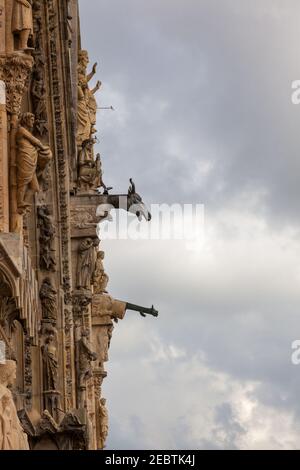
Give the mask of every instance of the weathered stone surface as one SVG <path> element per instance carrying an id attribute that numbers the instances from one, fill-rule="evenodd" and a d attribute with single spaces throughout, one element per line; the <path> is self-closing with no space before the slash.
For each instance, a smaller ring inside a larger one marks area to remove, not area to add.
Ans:
<path id="1" fill-rule="evenodd" d="M 11 391 L 7 387 L 15 382 L 16 376 L 16 362 L 9 360 L 4 364 L 0 364 L 0 443 L 0 450 L 27 450 L 29 449 L 27 436 L 24 431 L 21 425 Z"/>
<path id="2" fill-rule="evenodd" d="M 131 179 L 128 192 L 122 195 L 112 194 L 103 181 L 100 155 L 94 153 L 97 105 L 95 95 L 102 83 L 98 80 L 93 87 L 90 82 L 96 73 L 97 63 L 88 70 L 88 52 L 79 48 L 80 38 L 77 0 L 0 0 L 0 338 L 8 363 L 0 365 L 0 449 L 64 450 L 103 449 L 108 433 L 108 413 L 101 389 L 106 374 L 105 367 L 115 322 L 123 318 L 128 305 L 146 313 L 150 311 L 115 299 L 106 292 L 109 278 L 105 271 L 103 250 L 99 249 L 101 220 L 109 218 L 110 208 L 127 210 L 150 221 L 150 214 Z M 11 391 L 6 387 L 13 382 Z"/>

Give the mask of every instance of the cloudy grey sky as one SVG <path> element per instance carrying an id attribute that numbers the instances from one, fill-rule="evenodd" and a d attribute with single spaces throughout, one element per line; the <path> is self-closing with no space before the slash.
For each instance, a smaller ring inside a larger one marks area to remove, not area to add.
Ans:
<path id="1" fill-rule="evenodd" d="M 103 389 L 108 402 L 110 417 L 108 448 L 121 449 L 215 449 L 291 449 L 300 448 L 300 366 L 291 365 L 291 342 L 300 338 L 300 156 L 299 121 L 300 107 L 291 103 L 291 82 L 300 78 L 300 7 L 297 0 L 100 0 L 80 0 L 82 46 L 89 50 L 91 63 L 98 61 L 98 77 L 104 84 L 97 97 L 100 106 L 114 105 L 116 112 L 99 111 L 97 126 L 106 184 L 112 185 L 117 192 L 127 191 L 129 177 L 133 177 L 141 194 L 148 203 L 203 203 L 205 207 L 205 242 L 198 246 L 181 241 L 105 241 L 106 269 L 110 277 L 110 293 L 117 298 L 148 306 L 153 303 L 160 310 L 160 317 L 143 319 L 131 312 L 115 329 L 107 367 L 108 375 Z"/>

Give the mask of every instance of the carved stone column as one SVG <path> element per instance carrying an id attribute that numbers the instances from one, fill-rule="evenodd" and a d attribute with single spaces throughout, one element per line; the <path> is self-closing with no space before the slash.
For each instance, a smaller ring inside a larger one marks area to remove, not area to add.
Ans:
<path id="1" fill-rule="evenodd" d="M 6 98 L 6 91 L 5 82 L 1 80 L 0 83 L 0 232 L 9 232 L 9 200 L 8 191 L 9 187 L 8 166 L 8 153 L 7 130 Z M 1 5 L 0 10 L 1 12 Z"/>
<path id="2" fill-rule="evenodd" d="M 6 31 L 5 22 L 5 0 L 0 0 L 0 54 L 4 52 L 5 52 L 5 29 Z"/>

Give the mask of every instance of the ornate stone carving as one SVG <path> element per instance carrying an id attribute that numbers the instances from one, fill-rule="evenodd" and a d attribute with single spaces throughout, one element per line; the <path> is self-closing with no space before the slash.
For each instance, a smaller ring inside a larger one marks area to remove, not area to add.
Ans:
<path id="1" fill-rule="evenodd" d="M 93 295 L 92 304 L 92 329 L 94 345 L 98 356 L 98 365 L 101 369 L 103 367 L 103 363 L 108 361 L 108 352 L 113 331 L 114 328 L 112 320 L 117 318 L 122 318 L 125 314 L 125 303 L 118 304 L 109 294 L 97 294 Z"/>
<path id="2" fill-rule="evenodd" d="M 70 48 L 72 45 L 72 37 L 73 33 L 72 22 L 73 16 L 72 18 L 71 4 L 70 6 L 71 0 L 67 0 L 67 19 L 66 30 L 66 34 L 68 42 L 68 47 Z"/>
<path id="3" fill-rule="evenodd" d="M 3 328 L 9 338 L 10 338 L 15 327 L 14 325 L 15 321 L 19 318 L 19 311 L 17 308 L 15 298 L 9 297 L 4 296 L 0 298 L 0 324 Z M 0 287 L 1 292 L 3 292 L 3 286 Z"/>
<path id="4" fill-rule="evenodd" d="M 99 439 L 100 449 L 104 449 L 105 448 L 105 444 L 108 434 L 109 425 L 108 412 L 106 406 L 106 399 L 104 398 L 100 398 L 99 403 L 99 408 L 100 434 Z"/>
<path id="5" fill-rule="evenodd" d="M 82 142 L 82 147 L 79 152 L 78 171 L 78 187 L 81 192 L 88 192 L 95 193 L 98 189 L 102 187 L 106 190 L 107 189 L 102 179 L 102 167 L 100 155 L 98 153 L 95 160 L 94 155 L 93 146 L 95 142 L 93 138 Z"/>
<path id="6" fill-rule="evenodd" d="M 15 361 L 8 360 L 5 364 L 0 364 L 0 450 L 29 450 L 27 437 L 23 430 L 19 420 L 11 392 L 7 387 L 15 381 L 16 377 L 16 365 Z"/>
<path id="7" fill-rule="evenodd" d="M 50 392 L 57 391 L 58 364 L 56 341 L 57 331 L 52 325 L 48 325 L 43 328 L 44 342 L 42 349 L 44 377 L 44 392 Z"/>
<path id="8" fill-rule="evenodd" d="M 31 409 L 32 405 L 32 355 L 31 351 L 32 343 L 32 338 L 27 334 L 25 338 L 24 344 L 25 360 L 25 371 L 24 375 L 25 389 L 25 399 L 26 409 Z"/>
<path id="9" fill-rule="evenodd" d="M 51 414 L 53 416 L 58 417 L 57 409 L 59 405 L 59 398 L 60 394 L 57 389 L 58 371 L 58 362 L 56 342 L 57 342 L 57 330 L 50 324 L 45 324 L 43 327 L 43 331 L 44 343 L 42 347 L 43 369 L 43 384 L 44 406 Z"/>
<path id="10" fill-rule="evenodd" d="M 69 304 L 71 299 L 70 270 L 69 251 L 70 237 L 69 214 L 69 190 L 66 175 L 67 162 L 65 156 L 64 136 L 65 134 L 65 123 L 62 118 L 65 103 L 61 91 L 61 83 L 63 79 L 60 69 L 60 63 L 58 59 L 59 55 L 57 44 L 59 37 L 57 30 L 59 23 L 57 12 L 57 7 L 53 0 L 48 0 L 45 4 L 46 17 L 48 18 L 49 42 L 50 49 L 49 53 L 50 59 L 50 72 L 51 76 L 50 85 L 50 90 L 53 100 L 55 121 L 54 130 L 54 136 L 56 143 L 56 149 L 55 156 L 57 160 L 58 176 L 58 201 L 59 209 L 61 242 L 62 258 L 62 269 L 63 287 L 65 295 L 65 304 Z"/>
<path id="11" fill-rule="evenodd" d="M 32 35 L 33 30 L 32 7 L 32 0 L 14 0 L 13 6 L 12 17 L 12 33 L 18 38 L 15 38 L 16 42 L 19 42 L 18 49 L 22 50 L 26 50 L 28 47 L 28 40 L 30 35 Z"/>
<path id="12" fill-rule="evenodd" d="M 55 233 L 55 229 L 50 216 L 50 212 L 47 206 L 41 206 L 37 208 L 38 225 L 40 232 L 39 240 L 40 246 L 40 256 L 39 263 L 40 269 L 48 271 L 55 271 L 56 262 L 54 256 L 55 251 L 53 248 L 53 244 Z"/>
<path id="13" fill-rule="evenodd" d="M 20 125 L 16 136 L 17 152 L 17 201 L 18 211 L 21 215 L 30 207 L 31 203 L 29 199 L 32 193 L 39 191 L 39 187 L 37 171 L 38 165 L 42 172 L 53 156 L 49 147 L 44 145 L 37 139 L 32 134 L 34 123 L 34 115 L 30 113 L 23 113 L 20 118 Z"/>
<path id="14" fill-rule="evenodd" d="M 80 50 L 78 54 L 78 92 L 77 115 L 77 143 L 78 147 L 82 146 L 83 142 L 91 138 L 92 134 L 96 132 L 95 126 L 96 120 L 97 104 L 94 95 L 101 85 L 101 82 L 98 81 L 96 85 L 93 89 L 89 89 L 88 84 L 92 77 L 95 76 L 97 64 L 94 64 L 91 72 L 87 75 L 87 66 L 89 62 L 88 53 L 84 50 Z"/>
<path id="15" fill-rule="evenodd" d="M 80 229 L 84 230 L 85 229 L 96 228 L 103 216 L 98 217 L 96 214 L 97 210 L 97 206 L 76 206 L 71 209 L 71 223 L 72 229 Z"/>
<path id="16" fill-rule="evenodd" d="M 33 64 L 33 58 L 26 54 L 15 53 L 2 56 L 0 56 L 0 80 L 4 81 L 6 85 L 6 108 L 9 113 L 19 115 L 23 96 L 28 87 L 29 78 Z"/>
<path id="17" fill-rule="evenodd" d="M 76 281 L 76 287 L 79 288 L 89 289 L 91 285 L 93 272 L 95 267 L 96 255 L 96 248 L 99 243 L 98 239 L 87 238 L 82 241 L 79 246 L 78 251 L 78 261 Z"/>
<path id="18" fill-rule="evenodd" d="M 92 367 L 91 362 L 97 360 L 97 354 L 92 350 L 92 346 L 89 341 L 90 335 L 89 329 L 84 329 L 81 333 L 81 337 L 77 343 L 78 353 L 78 385 L 80 390 L 85 389 L 86 385 L 86 381 L 92 377 Z"/>
<path id="19" fill-rule="evenodd" d="M 158 312 L 153 307 L 149 308 L 144 307 L 118 300 L 115 299 L 109 295 L 104 293 L 100 294 L 94 294 L 92 300 L 92 329 L 95 348 L 98 355 L 100 369 L 103 365 L 104 362 L 108 361 L 108 352 L 113 330 L 113 324 L 112 319 L 116 322 L 123 319 L 127 310 L 131 310 L 139 312 L 141 316 L 145 317 L 147 315 L 158 316 Z"/>
<path id="20" fill-rule="evenodd" d="M 31 90 L 31 94 L 33 101 L 33 105 L 36 118 L 35 128 L 39 135 L 42 136 L 48 133 L 47 115 L 46 96 L 46 91 L 44 79 L 43 75 L 41 70 L 36 65 L 33 75 L 32 85 Z"/>
<path id="21" fill-rule="evenodd" d="M 53 323 L 56 323 L 57 315 L 57 293 L 56 289 L 52 286 L 50 278 L 45 278 L 40 289 L 40 294 L 39 292 L 42 308 L 42 316 L 43 320 L 48 320 Z"/>
<path id="22" fill-rule="evenodd" d="M 93 334 L 95 347 L 98 357 L 98 361 L 97 363 L 100 368 L 103 368 L 103 364 L 109 360 L 108 353 L 110 346 L 112 335 L 114 328 L 113 322 L 103 320 L 103 324 L 100 320 L 100 324 L 96 324 L 95 319 L 93 322 Z"/>
<path id="23" fill-rule="evenodd" d="M 36 0 L 33 3 L 33 13 L 34 35 L 34 65 L 31 84 L 31 94 L 34 113 L 36 118 L 35 125 L 35 131 L 42 137 L 48 137 L 48 125 L 46 83 L 46 60 L 44 50 L 42 27 L 43 27 L 42 20 L 43 20 L 42 13 L 41 2 Z"/>
<path id="24" fill-rule="evenodd" d="M 37 432 L 43 434 L 41 433 L 46 432 L 50 434 L 54 434 L 58 432 L 59 430 L 59 426 L 48 410 L 44 410 L 41 416 L 41 418 L 38 425 Z"/>
<path id="25" fill-rule="evenodd" d="M 95 294 L 99 294 L 107 291 L 106 290 L 106 289 L 109 279 L 108 275 L 106 274 L 104 269 L 103 262 L 105 254 L 103 251 L 98 251 L 97 254 L 94 273 L 93 274 L 93 280 L 94 292 Z"/>
<path id="26" fill-rule="evenodd" d="M 72 297 L 73 311 L 74 320 L 77 321 L 81 321 L 81 320 L 83 316 L 87 311 L 88 307 L 90 304 L 92 300 L 92 294 L 90 290 L 81 289 L 79 290 L 75 290 Z"/>
<path id="27" fill-rule="evenodd" d="M 107 293 L 107 287 L 109 280 L 109 276 L 104 272 L 98 282 L 96 283 L 94 291 L 96 295 L 97 294 Z"/>
<path id="28" fill-rule="evenodd" d="M 100 215 L 100 209 L 103 215 L 112 208 L 125 210 L 131 213 L 136 215 L 140 222 L 143 216 L 148 223 L 151 219 L 151 214 L 143 201 L 141 196 L 136 192 L 135 184 L 130 177 L 130 184 L 127 195 L 121 194 L 118 195 L 108 194 L 108 191 L 104 191 L 104 193 L 98 196 L 99 202 L 98 212 Z"/>

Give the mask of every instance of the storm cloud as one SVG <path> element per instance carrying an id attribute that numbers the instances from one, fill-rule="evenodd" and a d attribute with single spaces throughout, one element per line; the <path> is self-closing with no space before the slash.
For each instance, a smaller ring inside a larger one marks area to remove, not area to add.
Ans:
<path id="1" fill-rule="evenodd" d="M 298 397 L 300 369 L 291 364 L 291 344 L 298 336 L 300 292 L 300 228 L 299 223 L 300 171 L 298 122 L 300 107 L 291 103 L 292 81 L 300 79 L 299 42 L 300 7 L 295 0 L 165 0 L 146 2 L 135 0 L 80 0 L 82 47 L 88 49 L 91 63 L 98 62 L 98 76 L 103 84 L 97 98 L 99 106 L 114 106 L 115 111 L 99 110 L 97 126 L 105 183 L 113 186 L 115 192 L 126 192 L 130 176 L 135 180 L 138 191 L 148 203 L 203 203 L 205 207 L 205 242 L 198 246 L 182 241 L 102 241 L 106 254 L 105 266 L 110 278 L 109 290 L 114 297 L 147 306 L 154 304 L 160 311 L 159 319 L 145 318 L 128 311 L 125 320 L 116 326 L 107 365 L 108 375 L 103 389 L 108 401 L 110 420 L 109 448 L 121 449 L 146 448 L 287 449 L 300 447 L 300 409 Z"/>

